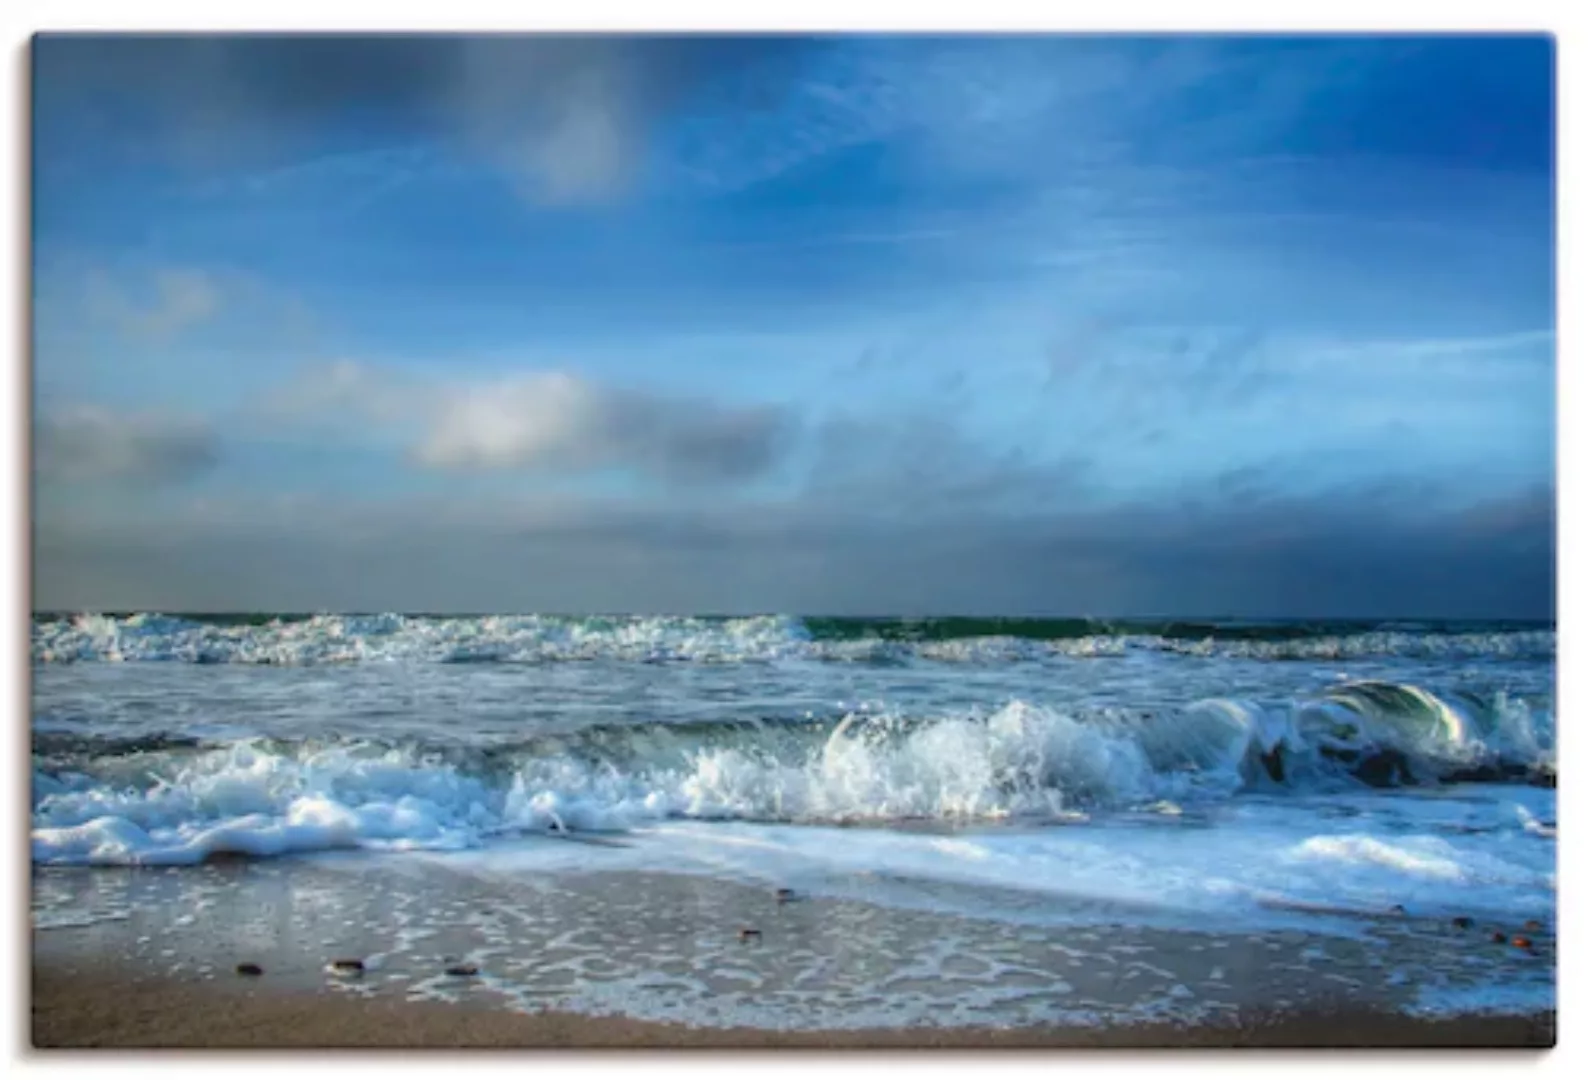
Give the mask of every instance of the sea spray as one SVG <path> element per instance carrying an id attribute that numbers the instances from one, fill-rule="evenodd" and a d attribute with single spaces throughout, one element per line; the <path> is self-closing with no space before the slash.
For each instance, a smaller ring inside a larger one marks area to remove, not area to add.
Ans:
<path id="1" fill-rule="evenodd" d="M 1271 705 L 1214 698 L 1173 710 L 1060 710 L 1018 700 L 989 711 L 932 717 L 855 713 L 800 721 L 601 728 L 480 747 L 439 740 L 145 740 L 137 744 L 78 735 L 35 735 L 33 794 L 33 860 L 48 863 L 192 863 L 220 853 L 267 855 L 334 847 L 454 849 L 477 846 L 503 834 L 553 829 L 620 830 L 672 819 L 830 824 L 1050 820 L 1069 814 L 1217 804 L 1250 792 L 1353 790 L 1378 780 L 1364 770 L 1387 754 L 1407 763 L 1403 783 L 1430 783 L 1489 770 L 1496 779 L 1553 777 L 1553 721 L 1502 695 L 1490 702 L 1450 700 L 1416 687 L 1366 683 L 1338 686 L 1321 695 Z"/>

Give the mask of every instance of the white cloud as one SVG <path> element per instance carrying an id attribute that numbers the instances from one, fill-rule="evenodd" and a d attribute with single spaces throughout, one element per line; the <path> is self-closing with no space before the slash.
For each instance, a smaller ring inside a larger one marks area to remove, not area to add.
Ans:
<path id="1" fill-rule="evenodd" d="M 401 442 L 414 462 L 426 468 L 460 470 L 530 470 L 578 474 L 614 470 L 685 484 L 731 483 L 759 477 L 779 459 L 794 422 L 785 410 L 774 406 L 728 406 L 696 397 L 679 397 L 604 385 L 564 371 L 536 371 L 454 382 L 399 376 L 347 361 L 304 373 L 266 405 L 273 419 L 357 418 Z"/>

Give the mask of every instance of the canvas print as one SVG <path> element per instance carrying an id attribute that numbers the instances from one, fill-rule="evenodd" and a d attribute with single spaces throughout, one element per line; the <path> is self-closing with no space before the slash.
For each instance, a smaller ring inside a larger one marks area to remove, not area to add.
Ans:
<path id="1" fill-rule="evenodd" d="M 31 1038 L 38 1048 L 1553 1046 L 1556 1031 L 1555 44 L 1547 35 L 41 35 L 32 42 Z"/>

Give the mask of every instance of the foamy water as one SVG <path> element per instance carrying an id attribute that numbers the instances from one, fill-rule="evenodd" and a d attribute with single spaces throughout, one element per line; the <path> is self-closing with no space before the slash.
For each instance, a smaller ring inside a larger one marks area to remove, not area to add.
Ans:
<path id="1" fill-rule="evenodd" d="M 193 866 L 220 854 L 263 858 L 349 851 L 363 860 L 433 859 L 494 881 L 531 881 L 605 870 L 689 875 L 1011 926 L 1122 920 L 1144 927 L 1312 932 L 1351 940 L 1368 919 L 1398 908 L 1425 919 L 1553 920 L 1555 901 L 1554 630 L 1543 627 L 925 622 L 752 619 L 310 617 L 239 621 L 91 616 L 34 620 L 33 858 L 38 866 Z M 87 914 L 42 903 L 35 926 L 68 928 Z M 1423 1005 L 1482 996 L 1479 978 Z"/>
<path id="2" fill-rule="evenodd" d="M 1364 623 L 1309 626 L 1094 620 L 804 620 L 783 616 L 741 618 L 639 617 L 326 615 L 262 617 L 255 620 L 197 619 L 154 614 L 42 616 L 32 626 L 32 658 L 42 663 L 154 661 L 295 666 L 371 662 L 472 663 L 539 663 L 602 659 L 654 662 L 733 663 L 798 659 L 858 662 L 919 659 L 972 663 L 1030 661 L 1069 656 L 1118 656 L 1137 651 L 1232 658 L 1338 660 L 1378 656 L 1442 659 L 1554 659 L 1554 629 L 1479 624 L 1438 627 Z"/>

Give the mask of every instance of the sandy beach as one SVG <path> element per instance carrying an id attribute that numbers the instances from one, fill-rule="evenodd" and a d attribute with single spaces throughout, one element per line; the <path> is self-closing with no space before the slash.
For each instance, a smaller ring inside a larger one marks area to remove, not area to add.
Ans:
<path id="1" fill-rule="evenodd" d="M 742 1028 L 704 1028 L 556 1012 L 528 1015 L 476 1006 L 353 998 L 321 992 L 278 990 L 237 980 L 213 984 L 135 974 L 106 967 L 61 969 L 35 968 L 32 981 L 32 1044 L 37 1049 L 112 1048 L 294 1049 L 317 1048 L 630 1048 L 974 1049 L 1067 1048 L 1547 1048 L 1555 1043 L 1555 1014 L 1429 1020 L 1369 1010 L 1260 1014 L 1203 1025 L 1148 1024 L 1103 1028 L 1057 1027 L 827 1031 L 792 1032 Z"/>
<path id="2" fill-rule="evenodd" d="M 1014 924 L 814 896 L 783 902 L 764 890 L 716 879 L 666 874 L 570 874 L 547 880 L 481 878 L 442 861 L 348 859 L 240 862 L 191 870 L 47 871 L 35 876 L 31 1037 L 36 1047 L 1091 1047 L 1552 1046 L 1555 1021 L 1551 1010 L 1512 1008 L 1507 1016 L 1418 1012 L 1417 988 L 1398 973 L 1412 969 L 1459 995 L 1468 970 L 1528 979 L 1551 969 L 1553 945 L 1542 934 L 1532 953 L 1493 943 L 1484 927 L 1460 936 L 1400 915 L 1367 925 L 1355 939 L 1293 932 L 1258 934 L 1165 932 L 1092 913 L 1075 925 Z M 326 968 L 338 957 L 357 958 L 367 967 L 349 979 Z M 259 964 L 258 975 L 238 974 L 239 964 Z"/>

